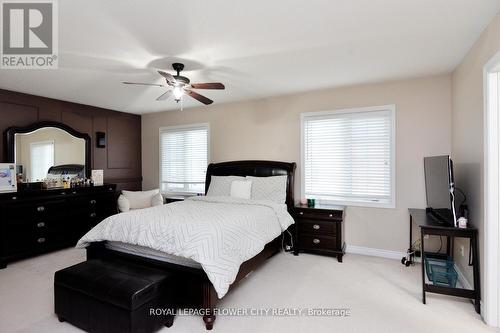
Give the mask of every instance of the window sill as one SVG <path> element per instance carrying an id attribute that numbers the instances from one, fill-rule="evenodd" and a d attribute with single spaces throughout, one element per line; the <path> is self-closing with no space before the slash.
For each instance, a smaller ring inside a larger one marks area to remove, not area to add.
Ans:
<path id="1" fill-rule="evenodd" d="M 162 191 L 161 194 L 165 197 L 186 197 L 195 196 L 204 195 L 204 193 L 188 192 L 178 192 L 166 191 Z"/>
<path id="2" fill-rule="evenodd" d="M 396 207 L 395 203 L 393 202 L 368 202 L 356 201 L 334 200 L 317 200 L 319 204 L 319 205 L 324 206 L 333 205 L 337 205 L 349 207 L 373 208 L 390 209 L 395 209 Z"/>

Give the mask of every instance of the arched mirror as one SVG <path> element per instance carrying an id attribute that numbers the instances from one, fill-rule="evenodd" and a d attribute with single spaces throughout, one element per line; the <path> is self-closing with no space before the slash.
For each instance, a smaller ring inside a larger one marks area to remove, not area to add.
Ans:
<path id="1" fill-rule="evenodd" d="M 66 174 L 71 177 L 90 178 L 90 138 L 88 134 L 78 132 L 66 125 L 55 122 L 39 122 L 26 127 L 12 127 L 6 130 L 5 135 L 7 161 L 15 163 L 19 181 L 26 182 L 37 182 L 44 181 L 52 177 L 59 177 Z"/>

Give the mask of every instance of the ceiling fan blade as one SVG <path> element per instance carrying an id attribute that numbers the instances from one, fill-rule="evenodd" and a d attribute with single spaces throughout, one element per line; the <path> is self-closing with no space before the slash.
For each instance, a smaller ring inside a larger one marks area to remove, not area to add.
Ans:
<path id="1" fill-rule="evenodd" d="M 225 89 L 225 88 L 224 84 L 220 83 L 195 83 L 190 86 L 194 89 L 214 89 L 221 90 Z"/>
<path id="2" fill-rule="evenodd" d="M 169 85 L 175 85 L 176 83 L 176 79 L 170 74 L 166 72 L 158 70 L 158 73 L 164 77 Z"/>
<path id="3" fill-rule="evenodd" d="M 159 84 L 143 83 L 127 82 L 122 82 L 123 84 L 132 85 L 138 85 L 155 86 L 162 87 L 164 86 Z"/>
<path id="4" fill-rule="evenodd" d="M 167 91 L 163 94 L 159 96 L 156 100 L 159 101 L 164 100 L 168 98 L 172 95 L 172 90 L 169 90 Z"/>
<path id="5" fill-rule="evenodd" d="M 185 90 L 185 93 L 191 97 L 197 100 L 206 105 L 212 104 L 214 102 L 208 98 L 193 91 L 189 90 Z"/>

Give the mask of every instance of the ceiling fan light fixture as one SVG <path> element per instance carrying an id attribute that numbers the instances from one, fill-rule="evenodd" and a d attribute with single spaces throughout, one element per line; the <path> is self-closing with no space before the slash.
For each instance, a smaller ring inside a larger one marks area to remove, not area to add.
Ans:
<path id="1" fill-rule="evenodd" d="M 184 65 L 180 63 L 175 63 L 171 65 L 177 73 L 176 76 L 161 70 L 156 71 L 165 79 L 167 85 L 146 83 L 124 82 L 122 84 L 143 85 L 163 87 L 168 87 L 167 91 L 157 98 L 158 101 L 166 99 L 173 95 L 174 99 L 177 103 L 181 102 L 181 111 L 182 109 L 182 104 L 183 96 L 186 95 L 206 105 L 211 105 L 214 101 L 200 94 L 192 89 L 206 89 L 225 90 L 225 85 L 219 82 L 199 83 L 191 83 L 189 78 L 180 75 L 180 72 L 184 69 Z"/>
<path id="2" fill-rule="evenodd" d="M 177 86 L 173 88 L 173 94 L 176 101 L 179 101 L 183 95 L 184 93 L 184 92 L 182 88 L 183 87 Z"/>

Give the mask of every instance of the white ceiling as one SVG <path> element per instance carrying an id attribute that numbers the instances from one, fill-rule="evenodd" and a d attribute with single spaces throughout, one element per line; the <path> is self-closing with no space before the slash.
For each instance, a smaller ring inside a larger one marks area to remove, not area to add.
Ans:
<path id="1" fill-rule="evenodd" d="M 59 70 L 0 70 L 0 88 L 17 91 L 134 113 L 144 113 L 180 109 L 173 100 L 155 101 L 165 88 L 122 85 L 122 81 L 161 83 L 163 79 L 156 73 L 157 69 L 170 70 L 172 62 L 182 61 L 187 65 L 184 74 L 194 82 L 224 82 L 226 91 L 199 91 L 219 103 L 292 93 L 323 88 L 451 72 L 500 9 L 500 0 L 272 0 L 231 1 L 227 0 L 144 0 L 140 1 L 108 0 L 73 0 L 59 2 Z M 185 97 L 184 107 L 201 106 L 198 102 Z"/>

